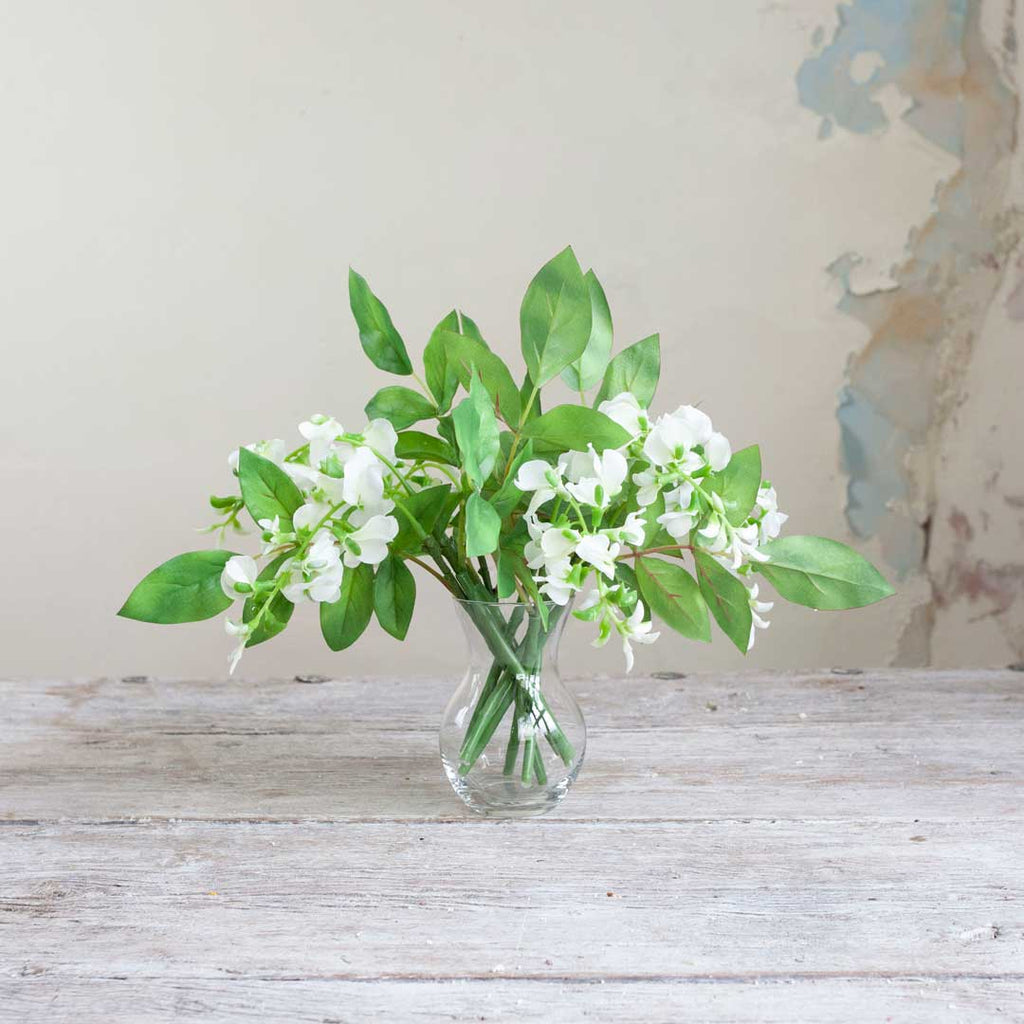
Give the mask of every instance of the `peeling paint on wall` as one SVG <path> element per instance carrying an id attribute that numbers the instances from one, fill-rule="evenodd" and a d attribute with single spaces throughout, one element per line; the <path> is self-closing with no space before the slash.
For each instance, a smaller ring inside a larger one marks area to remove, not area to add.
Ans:
<path id="1" fill-rule="evenodd" d="M 1008 202 L 1010 161 L 1017 143 L 1018 94 L 1010 73 L 1016 44 L 1010 3 L 1000 53 L 991 53 L 981 28 L 981 0 L 859 0 L 839 6 L 836 33 L 797 72 L 800 103 L 822 116 L 822 139 L 838 129 L 870 135 L 890 131 L 892 105 L 882 101 L 894 89 L 907 101 L 901 116 L 923 139 L 958 158 L 959 168 L 937 188 L 931 216 L 922 224 L 909 226 L 904 260 L 891 273 L 895 288 L 854 291 L 849 277 L 863 257 L 856 253 L 840 254 L 827 270 L 844 288 L 839 308 L 865 325 L 870 333 L 865 347 L 851 358 L 838 408 L 843 465 L 849 477 L 846 514 L 857 536 L 879 538 L 886 561 L 902 575 L 927 567 L 929 532 L 935 505 L 935 444 L 939 429 L 961 400 L 962 384 L 975 341 L 1021 237 L 1024 218 Z M 928 630 L 934 615 L 915 615 L 916 629 Z M 1015 291 L 1008 304 L 1024 303 Z"/>

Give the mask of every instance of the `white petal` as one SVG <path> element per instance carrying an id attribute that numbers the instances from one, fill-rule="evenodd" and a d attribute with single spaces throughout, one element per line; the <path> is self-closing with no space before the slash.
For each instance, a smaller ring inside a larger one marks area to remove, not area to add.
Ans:
<path id="1" fill-rule="evenodd" d="M 731 447 L 729 442 L 721 433 L 713 433 L 703 447 L 709 464 L 714 471 L 721 471 L 727 466 L 731 458 Z"/>

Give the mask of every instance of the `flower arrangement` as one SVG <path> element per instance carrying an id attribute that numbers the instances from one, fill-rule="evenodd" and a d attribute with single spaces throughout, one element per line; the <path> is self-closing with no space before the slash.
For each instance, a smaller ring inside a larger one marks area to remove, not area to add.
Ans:
<path id="1" fill-rule="evenodd" d="M 374 613 L 384 630 L 403 640 L 413 613 L 417 589 L 410 562 L 465 602 L 495 661 L 466 731 L 462 762 L 471 769 L 497 711 L 512 706 L 541 726 L 556 754 L 570 757 L 537 689 L 518 683 L 533 678 L 543 637 L 582 592 L 575 617 L 595 625 L 597 645 L 617 637 L 630 670 L 634 644 L 650 644 L 659 637 L 654 620 L 692 640 L 709 641 L 711 618 L 742 653 L 750 649 L 773 604 L 760 598 L 760 579 L 786 600 L 821 610 L 865 606 L 893 592 L 872 564 L 837 541 L 811 536 L 779 536 L 785 521 L 755 444 L 736 451 L 703 411 L 687 404 L 657 416 L 649 411 L 660 372 L 659 337 L 653 334 L 613 355 L 612 317 L 595 272 L 584 272 L 568 247 L 539 270 L 527 289 L 519 314 L 526 375 L 520 384 L 468 316 L 454 309 L 438 323 L 423 352 L 423 377 L 416 373 L 389 312 L 358 273 L 349 272 L 350 301 L 364 352 L 380 370 L 413 380 L 419 389 L 393 384 L 383 387 L 366 404 L 367 425 L 348 431 L 332 416 L 315 415 L 298 427 L 303 442 L 292 449 L 277 438 L 246 445 L 229 456 L 239 492 L 211 498 L 218 535 L 241 530 L 240 517 L 246 512 L 258 529 L 260 548 L 254 556 L 221 549 L 179 554 L 143 578 L 119 612 L 128 618 L 157 623 L 188 623 L 237 609 L 225 626 L 237 642 L 230 659 L 232 672 L 244 651 L 284 631 L 297 605 L 316 605 L 325 642 L 337 652 L 357 641 Z M 533 612 L 534 636 L 519 637 L 521 626 L 488 606 L 507 599 Z M 560 377 L 579 398 L 578 404 L 542 405 L 542 389 Z"/>

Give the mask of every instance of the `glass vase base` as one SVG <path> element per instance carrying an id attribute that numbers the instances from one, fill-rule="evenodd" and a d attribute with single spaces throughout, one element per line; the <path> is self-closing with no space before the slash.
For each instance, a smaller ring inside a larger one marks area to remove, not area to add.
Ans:
<path id="1" fill-rule="evenodd" d="M 516 777 L 488 776 L 481 778 L 471 778 L 459 773 L 457 765 L 442 757 L 443 767 L 453 790 L 471 811 L 481 816 L 495 818 L 515 818 L 539 816 L 550 812 L 564 799 L 575 779 L 581 762 L 576 765 L 574 771 L 554 784 L 542 786 L 525 786 Z"/>

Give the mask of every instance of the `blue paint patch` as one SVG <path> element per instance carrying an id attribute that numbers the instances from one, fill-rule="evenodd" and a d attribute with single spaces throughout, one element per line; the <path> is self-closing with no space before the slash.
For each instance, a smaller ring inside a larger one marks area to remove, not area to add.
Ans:
<path id="1" fill-rule="evenodd" d="M 815 56 L 808 58 L 799 68 L 796 79 L 800 103 L 824 118 L 818 138 L 829 138 L 833 124 L 859 134 L 881 133 L 889 127 L 889 119 L 875 95 L 890 83 L 898 87 L 912 99 L 913 105 L 903 118 L 932 142 L 960 157 L 963 151 L 963 128 L 962 105 L 958 97 L 951 103 L 961 108 L 961 117 L 930 117 L 922 110 L 923 98 L 915 95 L 915 87 L 936 69 L 947 76 L 958 57 L 967 28 L 968 0 L 857 0 L 837 7 L 839 24 L 830 43 Z M 857 82 L 851 73 L 857 56 L 877 54 L 882 64 L 864 81 Z M 918 31 L 923 24 L 929 31 Z"/>
<path id="2" fill-rule="evenodd" d="M 837 415 L 840 423 L 843 466 L 848 475 L 846 515 L 851 528 L 859 538 L 879 536 L 884 546 L 887 560 L 901 577 L 919 567 L 923 553 L 924 538 L 917 524 L 904 516 L 892 516 L 894 506 L 906 507 L 909 497 L 904 465 L 913 444 L 906 431 L 885 416 L 872 397 L 860 394 L 854 386 L 847 386 L 841 393 Z"/>

